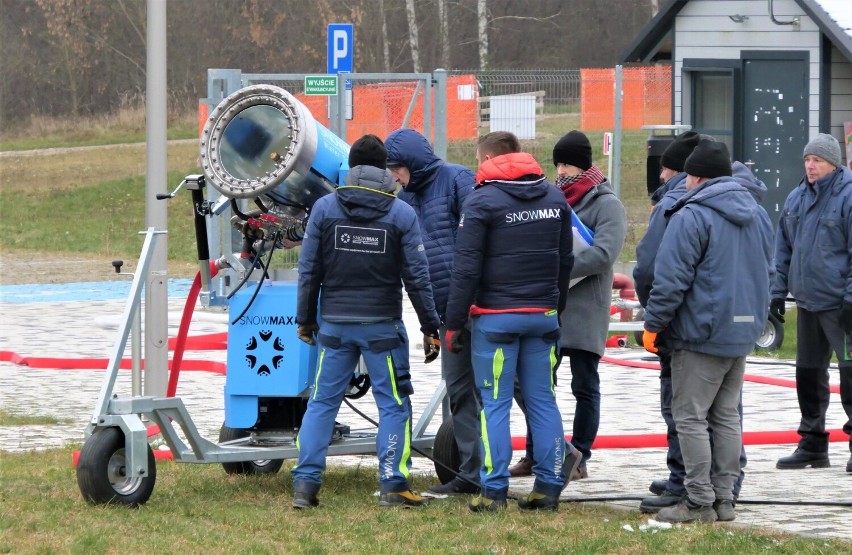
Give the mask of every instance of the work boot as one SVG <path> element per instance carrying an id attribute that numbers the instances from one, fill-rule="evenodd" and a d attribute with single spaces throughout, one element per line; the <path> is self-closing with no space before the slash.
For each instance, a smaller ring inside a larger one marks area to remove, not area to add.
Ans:
<path id="1" fill-rule="evenodd" d="M 732 500 L 721 500 L 717 499 L 713 504 L 713 508 L 716 512 L 718 520 L 725 522 L 735 520 L 736 515 L 735 514 L 734 504 Z"/>
<path id="2" fill-rule="evenodd" d="M 471 500 L 468 506 L 471 512 L 499 512 L 506 509 L 508 504 L 506 498 L 496 499 L 489 498 L 479 495 Z"/>
<path id="3" fill-rule="evenodd" d="M 776 468 L 781 469 L 803 469 L 809 466 L 813 468 L 826 468 L 831 466 L 827 452 L 815 452 L 807 451 L 798 447 L 792 455 L 780 458 L 777 462 Z"/>
<path id="4" fill-rule="evenodd" d="M 557 496 L 549 496 L 543 493 L 533 490 L 526 498 L 518 500 L 518 507 L 522 510 L 537 510 L 558 511 L 559 499 Z"/>
<path id="5" fill-rule="evenodd" d="M 428 493 L 439 495 L 451 495 L 480 494 L 480 487 L 477 486 L 459 478 L 456 478 L 445 484 L 430 486 L 427 490 Z"/>
<path id="6" fill-rule="evenodd" d="M 575 481 L 583 479 L 588 478 L 588 471 L 586 465 L 581 465 L 573 472 L 570 481 Z"/>
<path id="7" fill-rule="evenodd" d="M 510 474 L 510 477 L 523 477 L 532 475 L 532 469 L 534 462 L 531 458 L 524 456 L 516 464 L 509 467 L 508 470 Z"/>
<path id="8" fill-rule="evenodd" d="M 654 514 L 667 507 L 671 507 L 677 504 L 683 497 L 683 495 L 675 493 L 669 490 L 664 490 L 663 495 L 647 497 L 642 500 L 640 504 L 640 512 L 648 514 Z"/>
<path id="9" fill-rule="evenodd" d="M 847 462 L 846 467 L 846 472 L 852 473 L 852 455 Z"/>
<path id="10" fill-rule="evenodd" d="M 562 469 L 565 479 L 562 488 L 563 491 L 567 486 L 575 477 L 582 461 L 582 453 L 570 443 L 566 441 L 566 453 Z"/>
<path id="11" fill-rule="evenodd" d="M 318 498 L 315 494 L 300 492 L 294 492 L 292 507 L 295 509 L 305 509 L 316 508 L 319 504 Z"/>
<path id="12" fill-rule="evenodd" d="M 676 505 L 669 507 L 662 508 L 657 514 L 657 519 L 661 521 L 670 522 L 691 522 L 696 521 L 708 523 L 715 522 L 718 518 L 716 512 L 711 505 L 701 505 L 693 503 L 688 496 L 684 496 Z"/>
<path id="13" fill-rule="evenodd" d="M 406 490 L 408 491 L 383 493 L 380 495 L 379 506 L 384 508 L 393 507 L 399 507 L 408 508 L 419 507 L 427 504 L 426 498 L 410 490 Z"/>
<path id="14" fill-rule="evenodd" d="M 667 491 L 668 481 L 667 479 L 663 479 L 659 480 L 653 480 L 649 486 L 649 490 L 652 494 L 657 495 L 661 495 Z"/>

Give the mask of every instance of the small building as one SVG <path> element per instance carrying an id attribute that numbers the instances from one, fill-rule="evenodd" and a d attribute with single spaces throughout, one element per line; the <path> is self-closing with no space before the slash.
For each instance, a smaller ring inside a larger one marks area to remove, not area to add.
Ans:
<path id="1" fill-rule="evenodd" d="M 763 204 L 775 221 L 788 193 L 803 178 L 802 150 L 809 140 L 819 132 L 831 133 L 844 146 L 844 123 L 852 121 L 852 0 L 669 0 L 621 56 L 621 64 L 670 64 L 672 69 L 672 123 L 690 125 L 694 130 L 712 135 L 727 143 L 733 157 L 749 166 L 770 190 Z"/>

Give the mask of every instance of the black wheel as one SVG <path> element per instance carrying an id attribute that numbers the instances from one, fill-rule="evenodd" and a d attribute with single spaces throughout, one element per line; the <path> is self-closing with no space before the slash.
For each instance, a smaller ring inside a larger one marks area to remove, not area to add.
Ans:
<path id="1" fill-rule="evenodd" d="M 775 317 L 770 314 L 765 324 L 763 332 L 756 342 L 756 346 L 758 349 L 771 351 L 779 349 L 783 343 L 784 335 L 784 326 Z"/>
<path id="2" fill-rule="evenodd" d="M 265 459 L 263 460 L 231 462 L 222 463 L 223 468 L 227 474 L 274 474 L 278 472 L 284 463 L 283 459 Z M 219 443 L 224 443 L 248 437 L 250 434 L 247 430 L 230 428 L 223 424 L 220 430 L 219 439 Z"/>
<path id="3" fill-rule="evenodd" d="M 460 468 L 460 457 L 454 435 L 454 428 L 452 419 L 448 419 L 441 424 L 435 437 L 433 445 L 433 454 L 436 473 L 441 483 L 446 484 L 455 478 Z"/>
<path id="4" fill-rule="evenodd" d="M 80 454 L 76 472 L 78 486 L 85 500 L 93 505 L 110 503 L 136 507 L 143 505 L 149 498 L 156 482 L 156 469 L 153 451 L 147 445 L 148 476 L 133 476 L 127 467 L 128 462 L 125 447 L 125 435 L 119 427 L 100 428 L 86 440 Z"/>
<path id="5" fill-rule="evenodd" d="M 371 382 L 368 374 L 354 373 L 350 381 L 349 386 L 344 396 L 349 399 L 358 399 L 364 396 L 369 390 L 371 386 Z"/>
<path id="6" fill-rule="evenodd" d="M 635 322 L 644 321 L 644 309 L 640 308 L 636 310 L 632 320 Z M 636 330 L 633 335 L 636 342 L 638 346 L 643 346 L 643 330 Z"/>

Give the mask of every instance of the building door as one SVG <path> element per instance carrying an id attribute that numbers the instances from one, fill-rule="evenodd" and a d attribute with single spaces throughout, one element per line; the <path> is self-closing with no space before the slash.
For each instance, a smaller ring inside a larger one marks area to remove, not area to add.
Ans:
<path id="1" fill-rule="evenodd" d="M 808 54 L 800 52 L 746 52 L 742 52 L 742 122 L 741 161 L 750 167 L 756 176 L 766 184 L 768 191 L 763 203 L 772 221 L 776 223 L 788 194 L 800 181 L 804 174 L 802 153 L 808 139 L 809 116 L 808 111 Z"/>

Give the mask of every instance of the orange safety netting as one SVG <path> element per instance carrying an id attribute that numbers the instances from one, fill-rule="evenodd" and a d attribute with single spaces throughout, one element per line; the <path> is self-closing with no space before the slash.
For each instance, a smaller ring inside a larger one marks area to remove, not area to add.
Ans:
<path id="1" fill-rule="evenodd" d="M 671 96 L 672 78 L 671 68 L 663 66 L 631 67 L 622 69 L 622 129 L 639 129 L 645 125 L 670 125 L 672 104 Z M 611 68 L 604 69 L 581 69 L 581 130 L 609 130 L 615 127 L 614 85 L 615 79 L 615 70 Z"/>
<path id="2" fill-rule="evenodd" d="M 422 88 L 418 89 L 416 81 L 401 81 L 353 86 L 352 119 L 346 121 L 347 133 L 346 141 L 350 144 L 365 134 L 372 133 L 384 139 L 394 130 L 402 127 L 406 116 L 411 111 L 406 126 L 424 132 L 424 104 Z M 478 135 L 479 99 L 478 88 L 474 74 L 447 77 L 447 140 L 477 139 Z M 297 98 L 309 109 L 316 120 L 324 126 L 329 127 L 328 110 L 328 97 L 296 94 Z M 434 96 L 430 107 L 434 115 Z M 412 98 L 417 94 L 411 109 Z"/>

